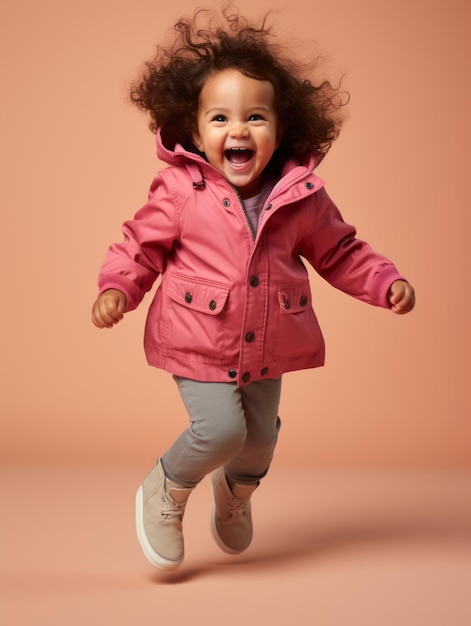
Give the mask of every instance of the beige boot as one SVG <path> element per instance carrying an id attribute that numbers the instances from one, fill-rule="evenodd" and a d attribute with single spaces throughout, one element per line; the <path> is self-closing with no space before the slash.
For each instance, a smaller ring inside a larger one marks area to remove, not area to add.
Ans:
<path id="1" fill-rule="evenodd" d="M 245 550 L 251 544 L 253 533 L 250 498 L 257 485 L 234 484 L 231 491 L 227 480 L 223 466 L 212 473 L 211 478 L 213 500 L 212 521 L 211 527 L 214 538 L 221 549 L 231 554 L 237 554 Z"/>
<path id="2" fill-rule="evenodd" d="M 136 495 L 136 528 L 138 539 L 144 554 L 150 563 L 159 569 L 174 570 L 178 568 L 184 559 L 184 542 L 182 530 L 182 521 L 187 500 L 192 490 L 181 486 L 167 479 L 164 473 L 160 459 L 157 464 L 146 477 Z"/>

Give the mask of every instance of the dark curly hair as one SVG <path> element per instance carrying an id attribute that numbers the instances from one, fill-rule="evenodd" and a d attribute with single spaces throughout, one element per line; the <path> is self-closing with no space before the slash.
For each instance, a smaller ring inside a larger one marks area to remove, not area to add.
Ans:
<path id="1" fill-rule="evenodd" d="M 191 148 L 201 90 L 209 76 L 226 68 L 235 68 L 250 77 L 271 82 L 274 86 L 277 111 L 283 131 L 283 138 L 277 154 L 282 158 L 294 156 L 302 159 L 314 152 L 325 155 L 338 135 L 343 119 L 340 110 L 348 101 L 348 94 L 324 80 L 316 84 L 301 76 L 307 65 L 284 56 L 282 48 L 274 42 L 271 29 L 266 26 L 268 13 L 259 28 L 249 24 L 246 19 L 224 9 L 221 21 L 214 11 L 207 9 L 197 9 L 192 18 L 181 18 L 174 26 L 177 35 L 168 47 L 158 46 L 156 56 L 146 64 L 142 76 L 131 86 L 130 99 L 141 109 L 149 112 L 151 117 L 150 128 L 155 133 L 160 127 L 164 143 L 172 147 L 176 142 Z M 317 58 L 308 65 L 315 68 Z M 204 27 L 199 24 L 204 20 Z"/>

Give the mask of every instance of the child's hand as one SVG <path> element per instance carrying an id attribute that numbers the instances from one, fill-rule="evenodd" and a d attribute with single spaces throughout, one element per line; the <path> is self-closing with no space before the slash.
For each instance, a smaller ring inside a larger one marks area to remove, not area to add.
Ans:
<path id="1" fill-rule="evenodd" d="M 127 300 L 125 296 L 121 291 L 114 289 L 109 289 L 104 292 L 98 297 L 93 306 L 92 313 L 92 322 L 99 328 L 110 328 L 122 319 L 126 308 Z"/>
<path id="2" fill-rule="evenodd" d="M 396 280 L 391 286 L 388 293 L 388 301 L 393 312 L 399 314 L 404 314 L 409 312 L 415 307 L 415 292 L 413 287 L 407 282 L 400 280 Z"/>

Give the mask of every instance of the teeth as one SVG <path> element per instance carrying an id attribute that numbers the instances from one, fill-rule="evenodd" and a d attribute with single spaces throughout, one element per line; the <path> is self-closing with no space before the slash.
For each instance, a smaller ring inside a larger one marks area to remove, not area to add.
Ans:
<path id="1" fill-rule="evenodd" d="M 225 151 L 226 158 L 235 166 L 240 166 L 246 163 L 251 159 L 253 152 L 252 150 L 244 148 L 232 148 Z"/>

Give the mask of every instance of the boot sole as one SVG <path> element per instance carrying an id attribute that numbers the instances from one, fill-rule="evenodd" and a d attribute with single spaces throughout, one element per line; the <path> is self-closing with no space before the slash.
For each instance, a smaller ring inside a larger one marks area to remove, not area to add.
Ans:
<path id="1" fill-rule="evenodd" d="M 143 520 L 143 493 L 142 486 L 140 486 L 136 495 L 136 531 L 138 540 L 143 553 L 147 560 L 155 567 L 162 570 L 171 571 L 178 569 L 183 560 L 175 561 L 169 560 L 155 552 L 147 538 L 145 532 Z"/>

